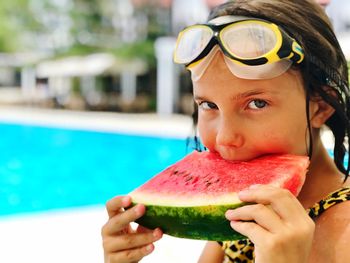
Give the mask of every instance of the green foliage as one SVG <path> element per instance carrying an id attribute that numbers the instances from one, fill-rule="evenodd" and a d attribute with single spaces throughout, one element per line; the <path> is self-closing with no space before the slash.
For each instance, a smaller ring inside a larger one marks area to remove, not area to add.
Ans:
<path id="1" fill-rule="evenodd" d="M 122 59 L 129 60 L 137 57 L 143 59 L 151 67 L 155 65 L 154 47 L 154 42 L 157 37 L 167 34 L 169 25 L 160 22 L 159 14 L 163 14 L 163 17 L 169 18 L 168 14 L 169 10 L 161 10 L 153 4 L 148 4 L 134 11 L 135 16 L 144 15 L 148 20 L 148 25 L 146 39 L 138 39 L 133 42 L 124 42 L 121 38 L 121 28 L 115 24 L 116 14 L 112 12 L 116 7 L 116 1 L 101 1 L 93 0 L 89 1 L 81 0 L 73 0 L 74 6 L 70 12 L 70 18 L 72 19 L 74 27 L 72 27 L 71 31 L 74 41 L 73 45 L 69 49 L 59 53 L 60 56 L 65 55 L 82 55 L 94 52 L 108 52 L 113 54 Z M 85 42 L 81 36 L 86 35 Z"/>
<path id="2" fill-rule="evenodd" d="M 56 52 L 55 57 L 58 58 L 66 57 L 71 56 L 82 56 L 100 52 L 105 52 L 107 51 L 98 47 L 85 45 L 80 44 L 76 44 L 74 45 L 73 45 L 69 48 L 64 50 L 60 50 Z"/>
<path id="3" fill-rule="evenodd" d="M 125 61 L 138 58 L 143 60 L 147 62 L 150 67 L 154 67 L 156 65 L 156 61 L 154 51 L 154 41 L 150 40 L 141 41 L 132 43 L 124 44 L 116 48 L 104 48 L 93 46 L 81 45 L 77 44 L 73 46 L 69 49 L 62 52 L 57 53 L 56 58 L 71 56 L 82 56 L 94 53 L 103 52 L 110 53 L 121 59 Z"/>
<path id="4" fill-rule="evenodd" d="M 136 43 L 125 44 L 122 46 L 113 50 L 111 50 L 112 53 L 116 55 L 116 56 L 126 60 L 136 58 L 140 58 L 146 61 L 147 61 L 150 66 L 155 66 L 156 62 L 155 60 L 154 47 L 154 41 L 150 40 L 144 40 L 146 41 L 134 42 Z"/>
<path id="5" fill-rule="evenodd" d="M 153 2 L 146 3 L 142 6 L 133 10 L 132 16 L 137 17 L 142 17 L 148 20 L 147 27 L 143 32 L 144 36 L 131 41 L 123 39 L 121 30 L 122 26 L 117 23 L 120 21 L 118 13 L 115 13 L 118 2 L 114 0 L 106 0 L 102 1 L 96 0 L 70 0 L 70 6 L 60 5 L 51 0 L 0 0 L 0 52 L 11 52 L 28 50 L 35 51 L 38 41 L 38 36 L 42 37 L 41 39 L 55 40 L 57 33 L 55 29 L 60 27 L 61 22 L 60 17 L 65 16 L 70 20 L 70 25 L 67 31 L 71 40 L 67 46 L 61 45 L 48 45 L 52 50 L 53 54 L 58 57 L 75 55 L 84 55 L 99 52 L 109 52 L 125 60 L 136 58 L 140 58 L 146 61 L 150 67 L 155 66 L 154 45 L 154 41 L 160 36 L 168 35 L 170 32 L 170 10 L 160 7 Z M 49 42 L 39 42 L 39 44 L 44 44 Z"/>
<path id="6" fill-rule="evenodd" d="M 31 7 L 29 0 L 2 0 L 0 3 L 0 22 L 1 26 L 0 35 L 0 52 L 11 52 L 21 50 L 30 49 L 25 44 L 22 37 L 30 33 L 34 33 L 40 31 L 42 27 Z M 46 0 L 40 0 L 43 1 L 48 1 Z"/>
<path id="7" fill-rule="evenodd" d="M 108 30 L 110 34 L 113 29 L 110 25 L 103 24 L 103 20 L 105 16 L 102 11 L 101 8 L 102 3 L 100 1 L 92 0 L 87 1 L 85 0 L 73 0 L 73 7 L 70 11 L 69 14 L 74 26 L 71 28 L 71 32 L 77 46 L 83 46 L 81 42 L 78 38 L 80 33 L 85 32 L 96 34 L 100 34 Z"/>
<path id="8" fill-rule="evenodd" d="M 140 12 L 145 13 L 148 19 L 148 39 L 153 40 L 154 40 L 161 36 L 168 35 L 171 33 L 171 16 L 170 9 L 166 9 L 158 7 L 153 4 L 150 4 L 142 6 L 142 8 L 136 10 L 136 12 Z"/>

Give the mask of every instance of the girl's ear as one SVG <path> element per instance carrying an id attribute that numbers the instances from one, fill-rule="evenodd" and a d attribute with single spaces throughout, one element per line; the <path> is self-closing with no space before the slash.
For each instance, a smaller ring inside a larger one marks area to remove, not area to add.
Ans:
<path id="1" fill-rule="evenodd" d="M 334 112 L 335 111 L 333 107 L 320 98 L 321 99 L 311 100 L 310 103 L 310 117 L 311 121 L 310 122 L 312 127 L 315 128 L 321 128 L 321 127 L 331 116 Z"/>

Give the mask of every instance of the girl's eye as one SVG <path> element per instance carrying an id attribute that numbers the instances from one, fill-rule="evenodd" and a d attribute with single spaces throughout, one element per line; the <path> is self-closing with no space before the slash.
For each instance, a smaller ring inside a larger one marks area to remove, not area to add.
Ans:
<path id="1" fill-rule="evenodd" d="M 199 108 L 202 108 L 200 109 L 206 110 L 217 109 L 217 108 L 216 104 L 215 104 L 211 102 L 204 101 L 199 103 Z"/>
<path id="2" fill-rule="evenodd" d="M 256 99 L 256 100 L 251 101 L 248 105 L 249 108 L 252 109 L 261 109 L 267 106 L 267 102 L 263 100 Z"/>

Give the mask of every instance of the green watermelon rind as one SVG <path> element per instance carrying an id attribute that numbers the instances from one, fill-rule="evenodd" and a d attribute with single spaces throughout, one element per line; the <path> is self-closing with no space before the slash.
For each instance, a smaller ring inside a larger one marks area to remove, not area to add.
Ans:
<path id="1" fill-rule="evenodd" d="M 225 218 L 225 214 L 227 210 L 237 208 L 248 204 L 241 202 L 237 204 L 227 205 L 213 205 L 203 206 L 181 207 L 146 205 L 146 214 L 135 222 L 150 229 L 161 228 L 164 233 L 176 237 L 193 239 L 204 240 L 221 241 L 246 239 L 246 237 L 235 231 L 234 231 L 230 225 L 230 221 Z"/>

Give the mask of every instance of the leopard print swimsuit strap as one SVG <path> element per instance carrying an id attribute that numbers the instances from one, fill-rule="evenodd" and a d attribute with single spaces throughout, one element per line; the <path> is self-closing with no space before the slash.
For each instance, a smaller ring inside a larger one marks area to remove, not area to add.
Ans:
<path id="1" fill-rule="evenodd" d="M 254 263 L 254 244 L 248 239 L 243 240 L 218 242 L 221 246 L 225 254 L 225 259 L 223 263 Z M 320 215 L 329 208 L 339 203 L 344 202 L 350 200 L 350 187 L 344 187 L 328 195 L 328 196 L 317 203 L 307 211 L 312 219 L 314 219 Z"/>
<path id="2" fill-rule="evenodd" d="M 326 210 L 331 207 L 339 203 L 350 200 L 350 187 L 344 187 L 328 195 L 328 196 L 317 203 L 314 206 L 307 210 L 311 218 L 314 219 L 320 215 Z"/>

